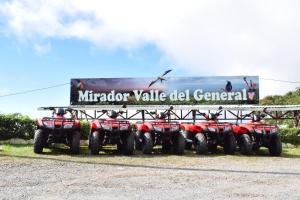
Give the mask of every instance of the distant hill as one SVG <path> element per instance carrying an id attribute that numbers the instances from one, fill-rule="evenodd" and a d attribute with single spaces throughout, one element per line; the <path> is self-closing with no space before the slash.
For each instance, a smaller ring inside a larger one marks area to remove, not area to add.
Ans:
<path id="1" fill-rule="evenodd" d="M 296 88 L 296 90 L 294 91 L 289 92 L 284 95 L 273 95 L 267 96 L 264 98 L 260 100 L 260 104 L 263 105 L 291 105 L 300 104 L 300 88 Z"/>

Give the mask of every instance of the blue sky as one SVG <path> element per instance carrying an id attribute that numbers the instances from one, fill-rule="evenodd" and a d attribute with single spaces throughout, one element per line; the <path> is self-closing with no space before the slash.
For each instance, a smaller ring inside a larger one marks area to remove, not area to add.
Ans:
<path id="1" fill-rule="evenodd" d="M 19 41 L 12 37 L 1 37 L 0 41 L 2 48 L 0 49 L 1 71 L 0 77 L 1 95 L 32 89 L 50 86 L 62 83 L 69 83 L 71 78 L 88 78 L 111 77 L 133 77 L 156 76 L 166 69 L 172 68 L 172 62 L 162 58 L 161 52 L 152 45 L 146 45 L 130 53 L 124 50 L 120 49 L 105 50 L 94 46 L 86 42 L 75 39 L 61 40 L 47 40 L 46 43 L 51 43 L 51 52 L 44 54 L 39 53 L 28 43 Z M 19 112 L 35 116 L 39 116 L 39 112 L 35 112 L 38 106 L 65 106 L 69 105 L 69 97 L 70 87 L 64 86 L 42 91 L 32 93 L 0 98 L 0 110 L 2 113 Z M 179 69 L 174 71 L 173 75 L 189 74 Z"/>
<path id="2" fill-rule="evenodd" d="M 292 0 L 283 1 L 275 0 L 231 1 L 205 0 L 201 1 L 195 0 L 184 1 L 176 0 L 154 1 L 138 0 L 116 1 L 92 0 L 88 3 L 83 0 L 53 0 L 49 1 L 33 0 L 0 0 L 0 95 L 59 84 L 69 82 L 71 78 L 126 77 L 141 77 L 156 76 L 167 69 L 173 68 L 172 76 L 224 76 L 247 75 L 299 82 L 300 48 L 300 2 Z M 58 88 L 22 95 L 0 98 L 0 113 L 19 112 L 33 116 L 40 116 L 41 112 L 36 111 L 37 106 L 60 105 L 69 105 L 69 86 L 63 86 Z M 260 96 L 283 94 L 300 86 L 299 83 L 282 83 L 260 79 Z"/>

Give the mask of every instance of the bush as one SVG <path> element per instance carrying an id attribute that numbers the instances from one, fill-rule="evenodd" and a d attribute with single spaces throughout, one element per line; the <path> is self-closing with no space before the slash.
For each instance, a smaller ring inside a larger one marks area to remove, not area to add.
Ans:
<path id="1" fill-rule="evenodd" d="M 88 138 L 89 133 L 90 129 L 90 126 L 88 121 L 84 120 L 82 120 L 81 123 L 82 137 L 82 139 L 87 140 Z"/>
<path id="2" fill-rule="evenodd" d="M 33 138 L 34 134 L 35 124 L 34 120 L 30 119 L 28 116 L 24 116 L 20 114 L 16 114 L 2 115 L 1 113 L 0 118 L 0 140 L 5 140 L 13 138 L 29 139 Z"/>
<path id="3" fill-rule="evenodd" d="M 300 128 L 281 128 L 280 131 L 282 142 L 287 143 L 288 143 L 292 144 L 296 146 L 300 145 Z"/>

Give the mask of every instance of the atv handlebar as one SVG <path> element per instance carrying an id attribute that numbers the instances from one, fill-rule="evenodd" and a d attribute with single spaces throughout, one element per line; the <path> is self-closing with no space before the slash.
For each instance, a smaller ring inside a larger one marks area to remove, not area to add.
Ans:
<path id="1" fill-rule="evenodd" d="M 172 111 L 174 107 L 172 106 L 170 106 L 169 109 L 168 109 L 163 112 L 161 112 L 161 115 L 165 114 L 166 115 L 162 118 L 166 119 L 168 117 L 169 118 L 171 114 L 171 110 Z M 157 114 L 157 109 L 156 111 L 152 111 L 148 113 L 151 115 L 155 115 L 155 117 L 156 119 L 160 118 L 158 112 Z"/>
<path id="2" fill-rule="evenodd" d="M 259 121 L 267 116 L 265 113 L 255 113 L 257 114 L 253 113 L 247 113 L 249 114 L 241 115 L 242 116 L 237 118 L 241 119 L 245 119 L 247 117 L 251 117 L 252 121 Z M 266 112 L 266 109 L 264 109 L 263 112 Z"/>
<path id="3" fill-rule="evenodd" d="M 215 112 L 217 113 L 213 113 L 213 116 L 215 117 L 211 117 L 205 113 L 201 112 L 198 113 L 203 116 L 206 120 L 215 120 L 220 116 L 223 114 L 221 112 L 223 111 L 221 109 L 223 108 L 220 106 L 218 111 Z"/>

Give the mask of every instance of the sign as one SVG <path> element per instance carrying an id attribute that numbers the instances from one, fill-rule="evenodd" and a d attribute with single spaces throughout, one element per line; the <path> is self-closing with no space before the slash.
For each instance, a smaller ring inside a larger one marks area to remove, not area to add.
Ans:
<path id="1" fill-rule="evenodd" d="M 100 78 L 78 79 L 71 79 L 71 88 L 70 105 L 120 105 L 124 104 L 131 105 L 186 105 L 209 104 L 259 104 L 259 76 L 209 76 L 207 77 L 179 77 L 137 78 Z"/>

